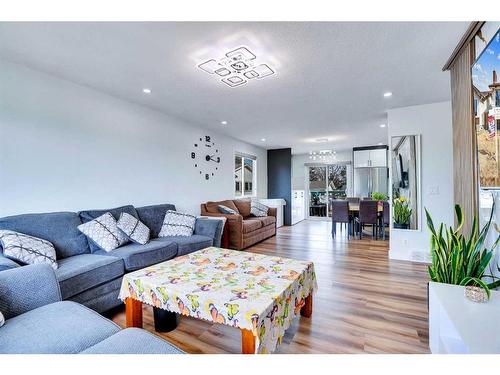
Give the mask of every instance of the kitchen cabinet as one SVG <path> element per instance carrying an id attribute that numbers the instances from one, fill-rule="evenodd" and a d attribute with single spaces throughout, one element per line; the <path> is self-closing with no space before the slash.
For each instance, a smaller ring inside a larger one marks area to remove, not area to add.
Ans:
<path id="1" fill-rule="evenodd" d="M 306 211 L 306 198 L 304 190 L 292 190 L 292 197 L 291 201 L 292 211 L 292 220 L 291 224 L 293 225 L 305 219 Z"/>
<path id="2" fill-rule="evenodd" d="M 384 147 L 383 149 L 354 150 L 353 163 L 355 168 L 372 167 L 387 167 L 387 151 Z"/>

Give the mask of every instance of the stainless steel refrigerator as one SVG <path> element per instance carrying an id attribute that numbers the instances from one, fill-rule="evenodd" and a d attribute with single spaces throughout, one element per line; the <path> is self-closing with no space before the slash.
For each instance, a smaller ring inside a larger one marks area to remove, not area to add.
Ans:
<path id="1" fill-rule="evenodd" d="M 371 193 L 375 192 L 379 192 L 388 195 L 388 168 L 384 167 L 364 167 L 362 168 L 354 168 L 354 196 L 359 197 L 371 197 Z"/>

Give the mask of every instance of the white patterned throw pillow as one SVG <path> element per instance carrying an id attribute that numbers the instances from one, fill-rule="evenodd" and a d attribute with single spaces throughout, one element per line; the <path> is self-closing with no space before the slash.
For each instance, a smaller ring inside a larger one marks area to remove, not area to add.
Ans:
<path id="1" fill-rule="evenodd" d="M 4 317 L 1 311 L 0 312 L 0 327 L 2 327 L 4 325 L 5 321 Z"/>
<path id="2" fill-rule="evenodd" d="M 150 229 L 143 223 L 133 216 L 127 213 L 123 212 L 120 217 L 117 223 L 117 227 L 132 241 L 136 243 L 144 245 L 148 243 L 150 238 Z"/>
<path id="3" fill-rule="evenodd" d="M 177 236 L 191 236 L 194 230 L 196 219 L 196 217 L 192 215 L 180 213 L 172 210 L 168 210 L 165 216 L 161 230 L 158 237 Z"/>
<path id="4" fill-rule="evenodd" d="M 239 213 L 232 209 L 226 206 L 222 205 L 218 205 L 218 209 L 220 213 L 231 215 L 235 215 L 239 214 Z"/>
<path id="5" fill-rule="evenodd" d="M 268 216 L 268 207 L 256 201 L 252 200 L 251 203 L 251 212 L 250 210 L 251 215 L 258 217 L 263 217 Z"/>
<path id="6" fill-rule="evenodd" d="M 53 269 L 57 269 L 58 265 L 56 259 L 56 252 L 52 243 L 46 240 L 9 230 L 0 230 L 0 240 L 2 244 L 4 255 L 13 259 L 28 264 L 48 263 Z"/>
<path id="7" fill-rule="evenodd" d="M 78 229 L 94 242 L 98 247 L 108 252 L 121 246 L 129 241 L 125 234 L 120 230 L 118 228 L 116 219 L 108 212 L 97 218 L 78 226 Z"/>

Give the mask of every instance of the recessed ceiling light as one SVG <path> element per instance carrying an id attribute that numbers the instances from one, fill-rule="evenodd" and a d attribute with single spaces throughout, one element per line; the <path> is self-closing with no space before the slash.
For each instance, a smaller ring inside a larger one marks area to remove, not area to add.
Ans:
<path id="1" fill-rule="evenodd" d="M 392 92 L 386 92 L 382 95 L 385 97 L 391 97 L 392 96 Z"/>
<path id="2" fill-rule="evenodd" d="M 225 121 L 221 121 L 222 126 L 223 125 L 227 125 L 227 121 L 223 120 Z"/>
<path id="3" fill-rule="evenodd" d="M 382 128 L 385 128 L 386 126 L 386 124 L 380 124 L 381 129 Z"/>
<path id="4" fill-rule="evenodd" d="M 261 141 L 264 142 L 266 141 L 266 138 L 261 138 Z"/>
<path id="5" fill-rule="evenodd" d="M 379 142 L 378 145 L 383 145 L 383 143 L 381 142 Z"/>
<path id="6" fill-rule="evenodd" d="M 151 94 L 152 90 L 151 92 L 151 89 L 147 88 L 143 88 L 143 90 L 142 90 L 144 94 Z"/>
<path id="7" fill-rule="evenodd" d="M 328 138 L 319 138 L 314 141 L 321 143 L 328 142 Z"/>
<path id="8" fill-rule="evenodd" d="M 230 87 L 236 87 L 244 84 L 252 80 L 263 78 L 274 74 L 276 72 L 266 63 L 257 62 L 257 56 L 246 47 L 242 46 L 234 50 L 227 52 L 222 58 L 216 59 L 212 58 L 199 64 L 198 67 L 205 72 L 219 78 L 220 82 L 224 83 Z"/>

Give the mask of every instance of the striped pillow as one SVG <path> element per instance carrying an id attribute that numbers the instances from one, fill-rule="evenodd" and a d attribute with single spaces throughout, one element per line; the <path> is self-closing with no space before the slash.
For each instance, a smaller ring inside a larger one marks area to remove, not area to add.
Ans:
<path id="1" fill-rule="evenodd" d="M 172 210 L 168 210 L 165 216 L 162 227 L 158 236 L 158 237 L 177 236 L 190 236 L 193 234 L 196 220 L 196 217 L 192 215 L 180 213 Z"/>
<path id="2" fill-rule="evenodd" d="M 263 217 L 268 216 L 268 207 L 262 204 L 257 201 L 252 200 L 251 205 L 251 209 L 250 211 L 251 215 L 258 217 Z"/>
<path id="3" fill-rule="evenodd" d="M 236 215 L 239 213 L 234 210 L 226 206 L 222 205 L 218 205 L 218 209 L 220 213 L 231 215 Z"/>
<path id="4" fill-rule="evenodd" d="M 132 241 L 139 244 L 143 245 L 148 243 L 150 238 L 150 229 L 143 223 L 139 220 L 133 216 L 125 212 L 122 212 L 119 219 L 117 223 L 117 227 Z"/>

